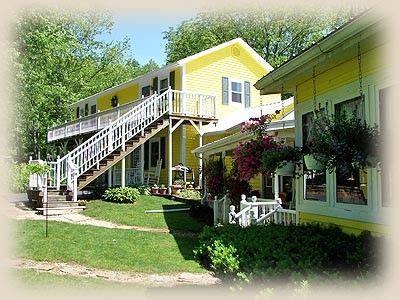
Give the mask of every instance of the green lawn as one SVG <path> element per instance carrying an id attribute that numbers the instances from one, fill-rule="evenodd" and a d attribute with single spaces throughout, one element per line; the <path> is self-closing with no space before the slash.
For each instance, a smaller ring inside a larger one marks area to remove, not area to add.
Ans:
<path id="1" fill-rule="evenodd" d="M 185 230 L 197 232 L 201 231 L 204 224 L 192 218 L 187 211 L 182 212 L 156 213 L 145 213 L 146 210 L 180 208 L 188 207 L 187 205 L 182 203 L 160 197 L 152 196 L 142 196 L 133 204 L 124 204 L 107 202 L 99 200 L 91 201 L 87 202 L 87 207 L 83 214 L 97 219 L 104 220 L 123 225 L 132 225 L 146 227 Z"/>
<path id="2" fill-rule="evenodd" d="M 84 225 L 79 225 L 60 222 L 49 222 L 49 237 L 45 238 L 45 221 L 26 221 L 16 221 L 16 237 L 17 245 L 15 250 L 16 256 L 41 261 L 50 261 L 73 262 L 84 265 L 103 269 L 120 270 L 142 272 L 168 273 L 185 272 L 206 272 L 193 258 L 193 249 L 197 242 L 195 237 L 174 236 L 170 234 L 144 232 L 120 229 L 113 229 Z"/>

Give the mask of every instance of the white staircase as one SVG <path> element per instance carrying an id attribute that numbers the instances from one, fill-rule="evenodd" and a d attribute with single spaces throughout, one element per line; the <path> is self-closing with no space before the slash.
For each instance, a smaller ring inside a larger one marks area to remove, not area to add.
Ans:
<path id="1" fill-rule="evenodd" d="M 93 180 L 111 166 L 133 151 L 139 145 L 145 142 L 150 136 L 145 134 L 149 132 L 148 128 L 156 129 L 161 127 L 165 127 L 166 122 L 160 122 L 160 118 L 169 113 L 172 106 L 173 90 L 169 89 L 159 95 L 155 94 L 134 107 L 129 111 L 105 127 L 83 143 L 63 157 L 54 162 L 49 163 L 52 169 L 49 176 L 48 187 L 60 190 L 60 185 L 66 185 L 68 190 L 72 191 L 74 201 L 77 201 L 78 181 L 80 177 L 88 177 L 87 172 L 92 172 L 89 177 Z M 80 184 L 79 189 L 83 188 L 85 184 Z"/>

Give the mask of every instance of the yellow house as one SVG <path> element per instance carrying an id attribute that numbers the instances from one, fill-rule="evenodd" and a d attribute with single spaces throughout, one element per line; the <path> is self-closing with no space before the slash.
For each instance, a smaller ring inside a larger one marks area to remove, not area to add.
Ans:
<path id="1" fill-rule="evenodd" d="M 390 98 L 390 87 L 394 84 L 388 74 L 389 64 L 382 58 L 389 44 L 382 33 L 382 19 L 375 16 L 369 11 L 348 23 L 278 68 L 259 79 L 255 85 L 262 95 L 274 94 L 282 90 L 293 94 L 295 98 L 295 145 L 302 146 L 306 139 L 307 129 L 312 122 L 314 109 L 320 107 L 325 108 L 330 115 L 343 110 L 356 109 L 370 125 L 377 124 L 383 137 L 390 131 L 387 118 Z M 315 222 L 336 224 L 348 232 L 358 233 L 364 229 L 379 234 L 386 231 L 388 223 L 388 212 L 392 206 L 390 199 L 391 189 L 390 180 L 392 172 L 389 165 L 381 163 L 364 171 L 360 171 L 354 178 L 348 178 L 336 172 L 316 171 L 304 169 L 303 177 L 295 181 L 296 207 L 300 222 Z"/>
<path id="2" fill-rule="evenodd" d="M 271 71 L 272 67 L 241 39 L 238 38 L 193 55 L 74 103 L 71 107 L 76 119 L 68 123 L 50 128 L 48 132 L 48 142 L 54 153 L 62 152 L 63 156 L 58 158 L 54 170 L 55 175 L 54 184 L 58 187 L 65 179 L 71 190 L 75 180 L 78 191 L 96 180 L 109 186 L 126 185 L 144 182 L 144 173 L 155 169 L 158 161 L 162 161 L 159 184 L 171 185 L 174 178 L 172 168 L 180 163 L 192 169 L 195 177 L 195 184 L 201 184 L 201 174 L 199 170 L 202 160 L 202 156 L 196 156 L 191 151 L 210 139 L 203 137 L 203 126 L 218 123 L 236 112 L 277 101 L 279 94 L 261 96 L 253 85 L 257 79 Z M 77 168 L 76 175 L 71 175 L 73 167 Z"/>

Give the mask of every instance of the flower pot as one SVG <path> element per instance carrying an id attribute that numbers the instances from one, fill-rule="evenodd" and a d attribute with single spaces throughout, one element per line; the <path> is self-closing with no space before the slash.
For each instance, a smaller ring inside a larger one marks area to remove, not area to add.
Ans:
<path id="1" fill-rule="evenodd" d="M 181 189 L 182 189 L 182 185 L 171 185 L 171 191 L 172 195 L 177 195 L 179 194 Z"/>
<path id="2" fill-rule="evenodd" d="M 312 170 L 323 170 L 324 168 L 323 164 L 317 159 L 315 158 L 314 154 L 304 155 L 304 161 L 307 168 L 307 169 Z"/>
<path id="3" fill-rule="evenodd" d="M 286 161 L 285 165 L 281 167 L 276 169 L 275 172 L 277 175 L 286 176 L 293 176 L 294 171 L 295 167 L 295 163 L 291 161 Z"/>

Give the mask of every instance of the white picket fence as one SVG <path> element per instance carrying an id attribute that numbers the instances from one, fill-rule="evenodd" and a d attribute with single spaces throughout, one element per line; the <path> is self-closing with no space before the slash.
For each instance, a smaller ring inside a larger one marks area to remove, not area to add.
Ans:
<path id="1" fill-rule="evenodd" d="M 215 198 L 213 202 L 214 216 L 214 225 L 223 224 L 238 224 L 242 227 L 246 227 L 252 225 L 264 225 L 269 223 L 282 224 L 286 226 L 292 224 L 297 224 L 298 222 L 297 214 L 296 210 L 291 210 L 282 208 L 280 199 L 259 199 L 254 196 L 247 199 L 245 195 L 241 195 L 240 212 L 235 212 L 235 205 L 229 205 L 229 199 L 226 194 L 225 196 L 219 199 Z"/>

